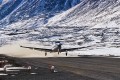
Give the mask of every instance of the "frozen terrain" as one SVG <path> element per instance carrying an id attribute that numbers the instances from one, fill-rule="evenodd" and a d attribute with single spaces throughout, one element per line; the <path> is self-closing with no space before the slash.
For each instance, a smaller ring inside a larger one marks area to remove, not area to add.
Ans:
<path id="1" fill-rule="evenodd" d="M 54 45 L 55 41 L 60 41 L 63 45 L 63 47 L 67 47 L 67 48 L 80 46 L 87 47 L 73 52 L 69 52 L 71 56 L 72 55 L 78 55 L 82 54 L 82 55 L 86 54 L 101 55 L 116 55 L 120 55 L 119 50 L 118 52 L 120 45 L 120 10 L 120 0 L 62 0 L 58 1 L 54 0 L 50 4 L 50 0 L 46 1 L 47 0 L 31 0 L 33 1 L 25 0 L 21 0 L 18 2 L 11 0 L 13 2 L 10 2 L 7 6 L 3 4 L 8 4 L 5 2 L 0 4 L 4 5 L 0 7 L 0 18 L 1 16 L 0 25 L 1 26 L 0 33 L 0 46 L 2 47 L 5 45 L 10 45 L 10 44 L 14 45 L 14 42 L 17 41 L 25 40 L 31 43 L 33 42 L 34 43 L 35 41 L 35 44 L 44 46 L 49 45 Z M 5 14 L 8 8 L 9 8 L 13 11 L 9 11 L 9 14 Z M 14 6 L 10 7 L 12 3 L 15 7 L 15 9 L 12 7 Z M 5 6 L 6 10 L 3 9 Z"/>
<path id="2" fill-rule="evenodd" d="M 49 18 L 54 16 L 59 13 L 61 13 L 61 12 L 66 10 L 74 6 L 79 3 L 80 3 L 80 0 L 2 0 L 2 2 L 0 6 L 1 6 L 0 9 L 0 27 L 6 27 L 6 25 L 19 21 L 21 22 L 21 21 L 23 22 L 25 20 L 27 20 L 25 24 L 24 22 L 24 25 L 26 24 L 29 18 L 31 19 L 29 20 L 33 20 L 34 19 L 33 23 L 29 23 L 32 24 L 31 26 L 31 27 L 40 26 L 35 23 L 39 23 L 39 22 L 44 24 L 47 23 L 47 22 Z M 34 16 L 38 16 L 34 18 L 33 18 Z M 32 26 L 33 24 L 36 26 Z"/>
<path id="3" fill-rule="evenodd" d="M 52 25 L 56 26 L 54 25 L 69 26 L 89 26 L 95 28 L 99 28 L 103 27 L 101 28 L 109 27 L 107 28 L 115 27 L 119 27 L 120 25 L 120 16 L 119 18 L 120 14 L 120 1 L 118 0 L 83 0 L 81 3 L 74 7 L 61 14 L 57 15 L 54 17 L 53 17 L 50 19 L 49 20 L 47 24 L 48 25 Z"/>
<path id="4" fill-rule="evenodd" d="M 9 56 L 23 58 L 37 58 L 41 57 L 45 58 L 52 57 L 66 57 L 66 56 L 65 53 L 61 53 L 59 56 L 58 53 L 51 53 L 47 52 L 47 56 L 45 56 L 45 52 L 44 51 L 40 51 L 28 49 L 20 47 L 20 45 L 29 46 L 41 47 L 45 48 L 48 47 L 46 48 L 51 48 L 51 46 L 44 46 L 38 45 L 34 42 L 32 42 L 32 45 L 30 42 L 23 40 L 21 41 L 17 41 L 8 45 L 2 46 L 0 49 L 0 54 L 4 54 Z M 67 57 L 79 57 L 76 55 L 70 55 L 70 53 Z"/>
<path id="5" fill-rule="evenodd" d="M 0 41 L 2 47 L 0 49 L 1 53 L 8 53 L 12 52 L 14 56 L 29 57 L 32 55 L 26 55 L 32 53 L 37 53 L 33 56 L 43 55 L 43 57 L 45 52 L 37 51 L 33 50 L 25 49 L 20 48 L 20 45 L 36 47 L 47 48 L 53 48 L 53 45 L 54 47 L 56 41 L 61 41 L 62 45 L 63 43 L 62 47 L 65 48 L 86 47 L 75 51 L 69 52 L 68 51 L 69 56 L 88 55 L 95 55 L 114 56 L 118 56 L 120 55 L 119 51 L 120 43 L 120 29 L 118 28 L 98 28 L 90 29 L 87 27 L 71 27 L 67 28 L 61 27 L 52 27 L 52 29 L 49 25 L 49 27 L 45 27 L 37 30 L 35 29 L 23 29 L 5 30 L 1 30 L 1 34 Z M 64 53 L 59 56 L 58 55 L 55 57 L 64 57 L 65 55 L 65 53 Z M 23 53 L 24 55 L 21 54 L 21 55 L 15 53 Z M 8 46 L 8 48 L 9 50 L 5 51 Z M 49 55 L 49 57 L 53 56 L 53 54 L 51 55 Z M 43 53 L 44 54 L 39 54 L 39 53 Z M 8 45 L 7 47 L 4 45 Z"/>

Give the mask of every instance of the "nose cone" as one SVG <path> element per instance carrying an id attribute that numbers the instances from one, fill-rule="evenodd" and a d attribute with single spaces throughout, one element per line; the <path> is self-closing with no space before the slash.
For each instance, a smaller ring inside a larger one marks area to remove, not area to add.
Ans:
<path id="1" fill-rule="evenodd" d="M 57 45 L 62 45 L 60 41 L 58 41 L 54 43 Z"/>

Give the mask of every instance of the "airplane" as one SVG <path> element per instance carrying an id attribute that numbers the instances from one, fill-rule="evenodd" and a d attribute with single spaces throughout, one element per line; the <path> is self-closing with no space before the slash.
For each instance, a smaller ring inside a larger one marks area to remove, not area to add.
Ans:
<path id="1" fill-rule="evenodd" d="M 59 42 L 54 42 L 57 44 L 52 48 L 54 49 L 42 48 L 35 47 L 21 46 L 20 44 L 20 47 L 25 48 L 27 48 L 41 51 L 45 51 L 45 57 L 47 54 L 47 52 L 58 52 L 58 54 L 59 56 L 59 53 L 64 52 L 66 52 L 66 57 L 68 53 L 67 52 L 67 51 L 71 51 L 79 49 L 85 48 L 87 47 L 83 47 L 71 48 L 66 49 L 68 48 L 66 48 L 62 49 L 62 44 Z"/>

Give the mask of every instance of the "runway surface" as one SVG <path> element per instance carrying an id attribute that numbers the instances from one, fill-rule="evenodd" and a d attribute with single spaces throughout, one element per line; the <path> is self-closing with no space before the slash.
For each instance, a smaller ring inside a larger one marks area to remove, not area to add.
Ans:
<path id="1" fill-rule="evenodd" d="M 120 80 L 120 59 L 114 58 L 97 57 L 89 57 L 79 58 L 81 57 L 76 58 L 72 57 L 74 58 L 18 58 L 20 59 L 15 58 L 16 61 L 24 64 L 31 65 L 33 69 L 34 68 L 31 72 L 36 73 L 38 74 L 32 74 L 26 73 L 14 76 L 12 75 L 8 75 L 7 77 L 3 77 L 0 79 L 5 80 Z M 56 68 L 58 72 L 56 73 L 51 73 L 49 70 L 50 65 L 54 65 Z"/>

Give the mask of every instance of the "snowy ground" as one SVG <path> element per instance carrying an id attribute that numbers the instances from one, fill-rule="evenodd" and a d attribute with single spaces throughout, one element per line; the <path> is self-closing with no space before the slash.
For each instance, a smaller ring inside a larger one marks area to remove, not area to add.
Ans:
<path id="1" fill-rule="evenodd" d="M 58 53 L 48 53 L 46 57 L 45 54 L 45 52 L 34 50 L 23 48 L 20 47 L 20 45 L 24 45 L 28 46 L 29 45 L 30 46 L 43 47 L 43 46 L 38 45 L 34 44 L 28 44 L 28 42 L 26 41 L 19 41 L 15 42 L 9 45 L 6 45 L 2 47 L 0 47 L 0 54 L 5 54 L 9 56 L 16 57 L 45 57 L 43 58 L 52 57 L 66 57 L 66 56 L 65 53 L 61 53 L 59 56 Z M 71 55 L 73 56 L 69 55 L 67 57 L 77 57 L 77 55 Z M 46 47 L 44 45 L 45 49 Z M 49 48 L 51 47 L 50 45 Z M 47 47 L 48 49 L 48 46 Z"/>
<path id="2" fill-rule="evenodd" d="M 44 58 L 51 57 L 66 57 L 65 53 L 66 52 L 64 52 L 59 55 L 56 53 L 49 53 L 47 54 L 49 55 L 45 56 L 45 52 L 34 50 L 23 48 L 20 47 L 20 45 L 29 46 L 38 47 L 47 48 L 51 48 L 52 46 L 37 45 L 35 42 L 30 43 L 30 42 L 23 40 L 21 41 L 17 41 L 12 43 L 8 45 L 6 45 L 2 47 L 0 47 L 0 54 L 5 54 L 9 56 L 18 57 L 44 57 Z M 119 49 L 120 50 L 119 48 L 110 47 L 112 48 L 101 47 L 103 48 L 93 48 L 89 47 L 91 48 L 85 48 L 73 51 L 68 52 L 68 56 L 67 57 L 78 57 L 78 55 L 86 55 L 101 56 L 112 56 L 110 55 L 115 56 L 120 56 L 120 55 Z M 64 47 L 68 47 L 69 49 L 70 45 L 64 45 Z"/>
<path id="3" fill-rule="evenodd" d="M 120 49 L 118 48 L 98 48 L 100 49 L 87 50 L 82 50 L 70 52 L 70 54 L 75 55 L 73 54 L 84 55 L 88 55 L 101 56 L 120 56 L 120 52 L 119 51 Z"/>
<path id="4" fill-rule="evenodd" d="M 90 29 L 86 26 L 82 27 L 84 26 L 79 27 L 77 26 L 73 27 L 67 26 L 69 27 L 63 26 L 64 27 L 56 26 L 43 26 L 43 27 L 35 29 L 25 29 L 27 28 L 19 29 L 1 29 L 0 32 L 0 52 L 5 54 L 17 57 L 45 57 L 44 54 L 46 52 L 37 51 L 33 50 L 25 49 L 19 47 L 20 45 L 36 47 L 47 48 L 51 48 L 53 47 L 55 42 L 60 40 L 63 45 L 63 48 L 68 48 L 83 47 L 87 47 L 85 48 L 71 52 L 68 52 L 69 56 L 68 57 L 72 56 L 83 55 L 120 55 L 119 51 L 120 43 L 120 28 L 114 27 L 116 28 L 92 28 Z M 65 53 L 62 53 L 62 54 L 58 56 L 57 53 L 52 53 L 54 54 L 48 54 L 47 58 L 48 57 L 65 57 Z"/>

